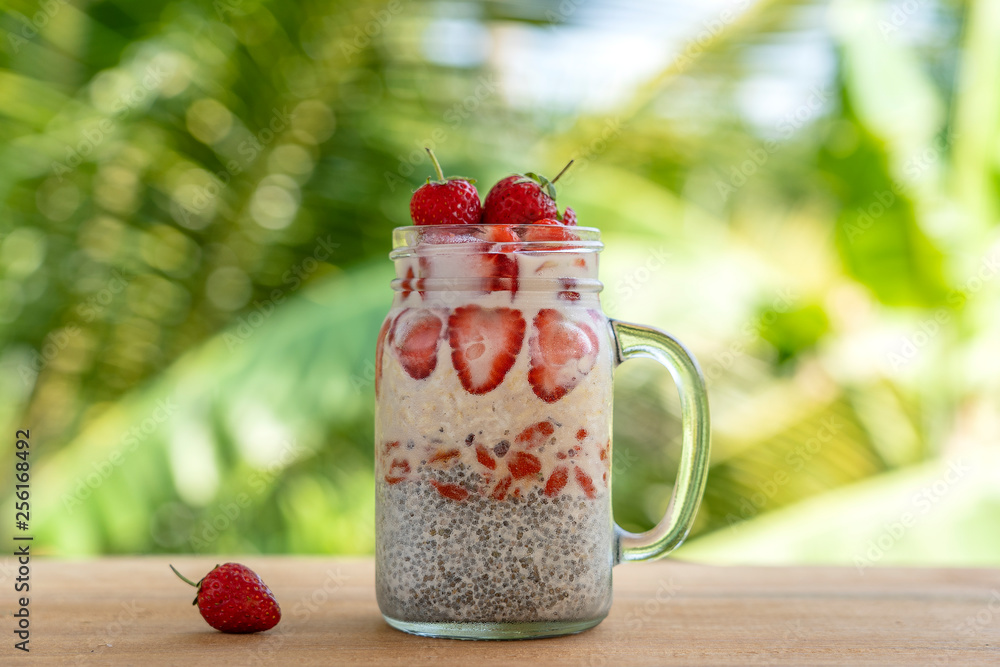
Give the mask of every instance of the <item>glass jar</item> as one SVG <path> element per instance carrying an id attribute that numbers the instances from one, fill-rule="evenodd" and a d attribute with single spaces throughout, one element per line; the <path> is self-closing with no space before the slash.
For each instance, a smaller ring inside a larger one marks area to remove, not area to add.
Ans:
<path id="1" fill-rule="evenodd" d="M 381 612 L 390 625 L 414 634 L 461 638 L 525 638 L 569 634 L 595 626 L 608 614 L 612 599 L 612 567 L 619 562 L 660 557 L 679 545 L 689 529 L 704 487 L 709 449 L 707 397 L 698 367 L 680 344 L 661 331 L 608 319 L 600 309 L 597 253 L 604 247 L 595 228 L 460 226 L 403 227 L 395 230 L 391 258 L 395 262 L 394 301 L 379 334 L 376 356 L 376 591 Z M 636 536 L 615 525 L 611 510 L 612 380 L 614 366 L 631 357 L 656 358 L 672 372 L 681 397 L 683 441 L 680 468 L 668 514 L 653 530 Z"/>

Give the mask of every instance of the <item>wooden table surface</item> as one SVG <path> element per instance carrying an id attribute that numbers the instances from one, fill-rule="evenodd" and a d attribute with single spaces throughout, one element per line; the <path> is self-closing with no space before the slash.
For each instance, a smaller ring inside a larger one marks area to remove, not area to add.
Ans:
<path id="1" fill-rule="evenodd" d="M 162 557 L 156 556 L 75 561 L 34 558 L 31 565 L 31 657 L 13 649 L 10 615 L 15 607 L 10 558 L 6 561 L 3 579 L 5 621 L 0 663 L 11 664 L 15 655 L 35 664 L 232 665 L 476 665 L 735 665 L 758 664 L 821 665 L 906 664 L 1000 665 L 1000 570 L 914 569 L 792 568 L 712 567 L 673 561 L 623 565 L 615 568 L 615 601 L 609 617 L 596 628 L 576 636 L 528 641 L 474 642 L 413 637 L 390 628 L 380 618 L 374 594 L 374 563 L 369 559 L 246 556 L 232 559 L 253 567 L 272 588 L 282 607 L 283 619 L 274 630 L 254 635 L 224 635 L 207 626 L 191 603 L 194 591 L 169 572 L 168 561 L 196 580 L 221 560 L 214 557 Z"/>

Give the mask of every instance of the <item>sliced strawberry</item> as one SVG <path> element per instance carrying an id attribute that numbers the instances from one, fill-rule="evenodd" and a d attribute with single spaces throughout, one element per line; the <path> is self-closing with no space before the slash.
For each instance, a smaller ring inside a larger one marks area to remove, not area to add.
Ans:
<path id="1" fill-rule="evenodd" d="M 485 240 L 496 243 L 505 243 L 516 242 L 520 240 L 513 227 L 509 225 L 486 225 L 482 228 L 485 230 L 484 236 Z"/>
<path id="2" fill-rule="evenodd" d="M 516 437 L 515 441 L 520 444 L 526 445 L 524 449 L 532 449 L 545 443 L 554 432 L 554 427 L 552 423 L 546 420 L 531 425 L 526 428 Z"/>
<path id="3" fill-rule="evenodd" d="M 407 298 L 413 291 L 420 290 L 423 286 L 423 279 L 416 277 L 412 266 L 407 267 L 407 273 L 400 283 L 402 299 Z M 421 298 L 424 298 L 425 293 L 420 291 Z M 427 258 L 421 257 L 421 264 Z"/>
<path id="4" fill-rule="evenodd" d="M 568 481 L 568 469 L 564 466 L 558 466 L 551 474 L 546 484 L 544 491 L 545 495 L 549 497 L 554 497 L 558 495 L 566 485 Z"/>
<path id="5" fill-rule="evenodd" d="M 464 500 L 468 497 L 469 493 L 465 488 L 455 484 L 439 482 L 431 479 L 430 483 L 443 497 L 458 501 Z"/>
<path id="6" fill-rule="evenodd" d="M 428 377 L 436 367 L 438 349 L 443 327 L 443 323 L 440 317 L 432 311 L 424 309 L 405 309 L 398 316 L 390 334 L 391 343 L 404 369 L 413 379 L 422 379 Z"/>
<path id="7" fill-rule="evenodd" d="M 575 477 L 577 482 L 586 496 L 591 499 L 596 498 L 597 494 L 595 487 L 591 478 L 581 467 L 575 467 Z"/>
<path id="8" fill-rule="evenodd" d="M 579 237 L 567 228 L 567 226 L 555 219 L 551 218 L 545 218 L 534 221 L 532 224 L 521 227 L 521 236 L 524 241 L 531 242 L 565 242 L 578 241 Z"/>
<path id="9" fill-rule="evenodd" d="M 499 386 L 514 363 L 523 343 L 526 323 L 519 310 L 507 308 L 485 309 L 475 304 L 454 309 L 448 321 L 448 335 L 452 351 L 452 363 L 464 388 L 472 394 L 485 394 Z"/>
<path id="10" fill-rule="evenodd" d="M 485 277 L 484 291 L 511 291 L 512 297 L 516 294 L 518 287 L 518 263 L 512 252 L 513 248 L 509 247 L 493 248 L 484 243 L 483 253 L 481 257 L 483 265 L 482 273 Z M 520 239 L 510 225 L 484 225 L 483 230 L 485 240 L 494 243 L 515 243 Z M 487 250 L 502 250 L 502 252 L 484 252 Z"/>
<path id="11" fill-rule="evenodd" d="M 406 475 L 410 473 L 411 470 L 409 464 L 406 460 L 396 459 L 391 464 L 389 473 L 385 477 L 385 481 L 390 485 L 399 483 L 404 480 Z"/>
<path id="12" fill-rule="evenodd" d="M 575 387 L 590 371 L 595 365 L 599 348 L 597 335 L 591 324 L 571 320 L 555 309 L 541 309 L 533 320 L 534 333 L 528 342 L 531 360 L 528 378 L 535 394 L 544 401 L 551 403 L 560 399 Z"/>
<path id="13" fill-rule="evenodd" d="M 492 498 L 499 501 L 504 499 L 512 483 L 512 477 L 509 475 L 498 483 L 491 495 Z"/>
<path id="14" fill-rule="evenodd" d="M 483 445 L 476 445 L 477 460 L 481 465 L 492 470 L 496 469 L 496 462 Z"/>
<path id="15" fill-rule="evenodd" d="M 541 461 L 535 456 L 528 453 L 519 451 L 514 454 L 508 464 L 508 468 L 514 479 L 518 479 L 537 474 L 541 469 Z"/>
<path id="16" fill-rule="evenodd" d="M 517 259 L 511 253 L 487 253 L 481 256 L 484 265 L 483 274 L 485 278 L 484 291 L 488 292 L 499 291 L 510 291 L 512 299 L 518 289 L 518 279 L 519 271 Z"/>
<path id="17" fill-rule="evenodd" d="M 376 397 L 379 396 L 382 373 L 382 365 L 385 343 L 386 338 L 392 324 L 392 319 L 387 316 L 381 326 L 378 336 L 376 346 L 375 373 L 375 389 Z"/>
<path id="18" fill-rule="evenodd" d="M 452 459 L 459 458 L 461 454 L 459 449 L 453 449 L 449 450 L 438 450 L 428 461 L 428 463 L 438 463 L 451 461 Z"/>

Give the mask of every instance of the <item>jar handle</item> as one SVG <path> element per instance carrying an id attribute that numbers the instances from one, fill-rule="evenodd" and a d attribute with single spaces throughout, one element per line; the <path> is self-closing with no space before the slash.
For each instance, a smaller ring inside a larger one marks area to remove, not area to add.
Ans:
<path id="1" fill-rule="evenodd" d="M 682 444 L 679 469 L 671 500 L 664 516 L 652 530 L 637 534 L 626 531 L 615 523 L 616 539 L 616 554 L 615 563 L 656 559 L 665 555 L 680 545 L 690 529 L 703 493 L 709 465 L 710 439 L 708 400 L 703 378 L 696 362 L 681 343 L 665 332 L 654 328 L 613 320 L 609 321 L 616 341 L 617 364 L 633 358 L 647 358 L 656 360 L 670 371 L 679 394 L 682 422 Z"/>

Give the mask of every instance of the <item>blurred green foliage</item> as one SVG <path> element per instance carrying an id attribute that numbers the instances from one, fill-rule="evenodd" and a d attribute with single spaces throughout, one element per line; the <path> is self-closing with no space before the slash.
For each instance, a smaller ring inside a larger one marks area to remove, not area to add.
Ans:
<path id="1" fill-rule="evenodd" d="M 696 354 L 705 370 L 714 414 L 712 469 L 694 540 L 682 553 L 713 561 L 852 562 L 906 510 L 922 515 L 921 491 L 932 488 L 951 462 L 972 462 L 879 562 L 1000 563 L 995 445 L 1000 439 L 1000 310 L 997 307 L 1000 18 L 990 1 L 724 0 L 709 3 L 557 2 L 7 1 L 0 28 L 0 422 L 7 433 L 30 427 L 35 468 L 35 525 L 45 548 L 65 555 L 154 551 L 368 553 L 373 547 L 372 423 L 374 338 L 390 300 L 390 229 L 407 224 L 409 192 L 430 173 L 422 148 L 431 144 L 449 172 L 475 176 L 483 194 L 494 180 L 516 170 L 554 173 L 571 157 L 578 161 L 559 185 L 583 224 L 601 227 L 605 310 L 674 331 Z M 663 513 L 670 496 L 678 427 L 671 382 L 656 367 L 623 368 L 616 380 L 615 515 L 626 529 L 649 528 Z"/>

